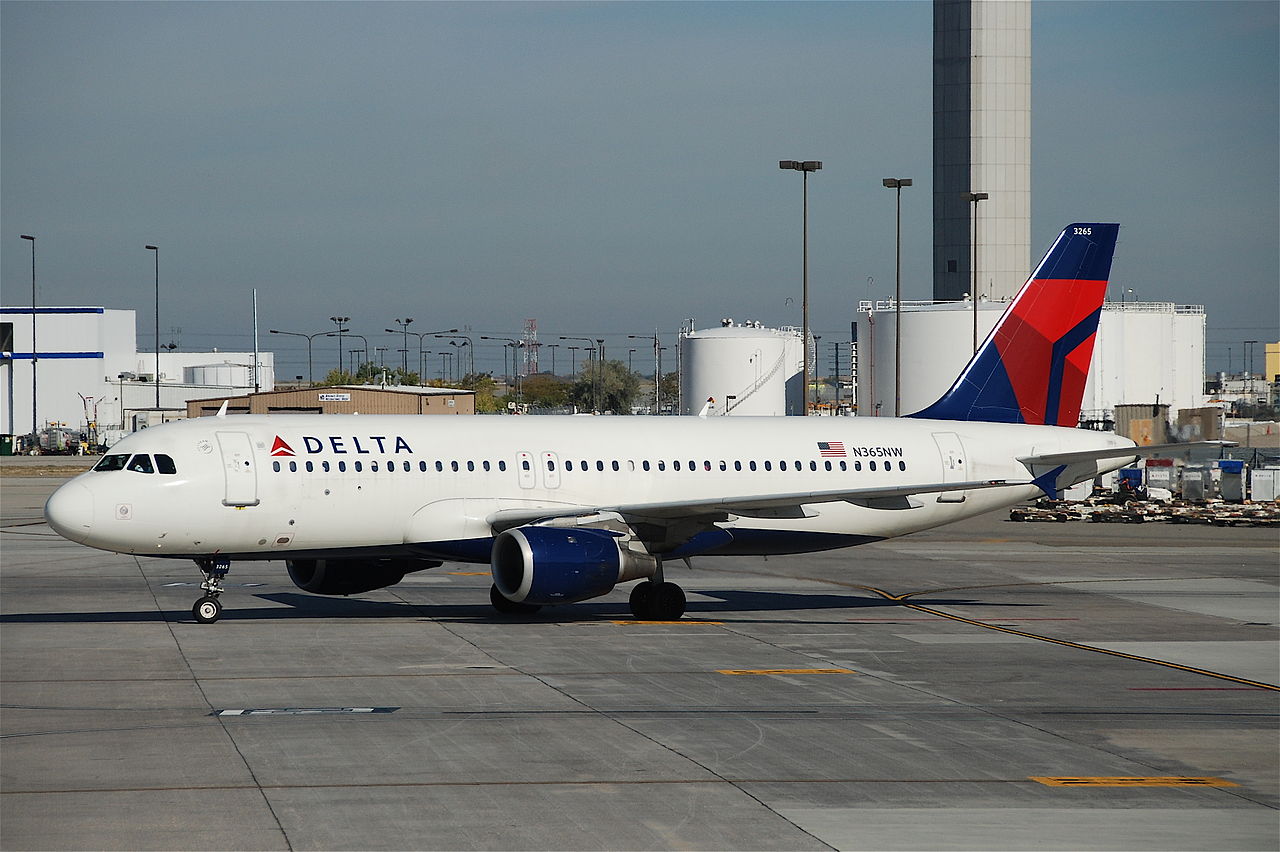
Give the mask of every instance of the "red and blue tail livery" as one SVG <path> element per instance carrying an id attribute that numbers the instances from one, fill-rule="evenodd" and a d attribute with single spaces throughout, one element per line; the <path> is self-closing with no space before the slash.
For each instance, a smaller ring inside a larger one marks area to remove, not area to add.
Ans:
<path id="1" fill-rule="evenodd" d="M 1077 424 L 1119 228 L 1118 224 L 1076 223 L 1065 228 L 955 383 L 938 401 L 910 417 L 930 419 L 1049 425 L 1073 427 Z"/>

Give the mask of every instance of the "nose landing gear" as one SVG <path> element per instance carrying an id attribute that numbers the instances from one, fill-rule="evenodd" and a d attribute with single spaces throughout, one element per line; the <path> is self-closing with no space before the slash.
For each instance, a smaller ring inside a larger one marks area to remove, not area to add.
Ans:
<path id="1" fill-rule="evenodd" d="M 193 606 L 192 613 L 198 623 L 213 623 L 219 619 L 223 608 L 218 598 L 223 593 L 222 580 L 229 572 L 230 564 L 228 560 L 196 559 L 196 563 L 205 577 L 200 588 L 206 593 Z"/>

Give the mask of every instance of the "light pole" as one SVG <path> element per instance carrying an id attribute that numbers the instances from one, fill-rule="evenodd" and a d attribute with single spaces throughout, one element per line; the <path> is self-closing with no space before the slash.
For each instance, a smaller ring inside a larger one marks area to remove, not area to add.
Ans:
<path id="1" fill-rule="evenodd" d="M 464 354 L 463 349 L 467 350 L 465 354 L 473 362 L 473 353 L 471 352 L 469 339 L 464 340 L 460 343 L 455 339 L 451 339 L 448 344 L 452 347 L 457 347 L 456 358 L 455 364 L 459 373 L 467 363 L 464 359 Z M 455 382 L 459 377 L 455 374 L 454 378 Z M 474 372 L 469 369 L 468 372 Z"/>
<path id="2" fill-rule="evenodd" d="M 510 346 L 512 350 L 511 361 L 511 374 L 514 379 L 513 388 L 515 393 L 517 406 L 521 400 L 520 376 L 516 361 L 518 348 L 522 345 L 520 341 L 511 338 L 488 336 L 481 335 L 479 339 L 484 340 L 504 341 L 504 369 L 506 369 L 506 347 Z"/>
<path id="3" fill-rule="evenodd" d="M 560 344 L 547 344 L 547 346 L 551 351 L 551 373 L 554 377 L 556 374 L 556 368 L 555 364 L 556 358 L 556 354 L 555 350 L 559 348 Z"/>
<path id="4" fill-rule="evenodd" d="M 901 416 L 901 255 L 901 188 L 912 186 L 912 178 L 886 178 L 882 180 L 883 187 L 896 189 L 896 194 L 895 293 L 895 417 Z"/>
<path id="5" fill-rule="evenodd" d="M 471 375 L 475 373 L 474 358 L 474 345 L 471 337 L 467 335 L 456 334 L 459 330 L 455 328 L 430 333 L 435 337 L 439 339 L 446 339 L 450 337 L 455 337 L 466 341 L 466 345 L 470 347 L 468 350 L 468 371 Z"/>
<path id="6" fill-rule="evenodd" d="M 407 334 L 415 335 L 419 340 L 419 357 L 420 365 L 424 352 L 423 343 L 425 336 L 439 335 L 445 332 L 456 332 L 458 329 L 451 329 L 438 331 L 420 332 L 407 331 L 407 323 L 412 322 L 411 318 L 405 321 L 405 324 L 400 330 L 387 328 L 383 330 L 389 333 L 401 333 L 403 330 L 406 334 L 406 348 L 407 346 Z M 425 381 L 425 369 L 420 369 L 421 376 Z M 406 359 L 405 371 L 407 372 L 407 354 Z M 402 322 L 397 319 L 397 323 Z"/>
<path id="7" fill-rule="evenodd" d="M 153 245 L 146 245 L 144 248 L 153 252 L 155 261 L 155 350 L 156 356 L 155 361 L 156 365 L 154 378 L 155 384 L 155 406 L 158 411 L 160 407 L 160 360 L 159 355 L 160 351 L 159 298 L 158 257 L 158 247 Z"/>
<path id="8" fill-rule="evenodd" d="M 778 162 L 780 168 L 800 171 L 803 175 L 802 230 L 803 261 L 802 284 L 802 335 L 804 352 L 803 375 L 804 401 L 802 415 L 807 415 L 809 406 L 809 321 L 808 276 L 807 213 L 807 173 L 822 169 L 822 161 L 806 161 L 782 160 Z"/>
<path id="9" fill-rule="evenodd" d="M 815 369 L 817 369 L 820 356 L 820 348 L 819 344 L 821 339 L 821 335 L 814 335 L 814 353 Z M 815 393 L 815 405 L 821 405 L 821 394 L 818 388 L 819 382 L 819 377 L 814 375 Z"/>
<path id="10" fill-rule="evenodd" d="M 37 308 L 36 285 L 36 272 L 35 237 L 31 235 L 20 235 L 21 239 L 29 241 L 31 245 L 32 291 L 32 340 L 31 345 L 32 361 L 32 436 L 38 435 L 37 392 L 37 370 L 38 352 L 36 342 L 36 312 Z"/>
<path id="11" fill-rule="evenodd" d="M 1249 395 L 1250 401 L 1250 411 L 1252 416 L 1253 406 L 1257 404 L 1254 395 L 1254 389 L 1253 358 L 1254 350 L 1257 340 L 1245 340 L 1243 342 L 1245 349 L 1245 358 L 1247 365 L 1247 372 L 1246 391 Z"/>
<path id="12" fill-rule="evenodd" d="M 978 203 L 989 198 L 989 194 L 985 192 L 969 192 L 964 194 L 965 199 L 972 202 L 974 206 L 973 219 L 972 258 L 972 277 L 971 298 L 973 302 L 973 349 L 976 354 L 978 347 L 978 276 L 977 267 L 978 245 Z"/>
<path id="13" fill-rule="evenodd" d="M 299 333 L 270 329 L 268 333 L 292 336 L 297 336 L 305 338 L 307 342 L 308 362 L 308 379 L 310 384 L 314 385 L 314 380 L 312 354 L 312 341 L 314 337 L 332 334 L 327 332 L 320 332 L 312 334 Z"/>
<path id="14" fill-rule="evenodd" d="M 380 369 L 385 369 L 385 357 L 384 353 L 388 350 L 388 347 L 375 347 L 375 350 L 378 363 Z"/>
<path id="15" fill-rule="evenodd" d="M 656 416 L 659 412 L 659 399 L 661 375 L 661 361 L 660 352 L 661 350 L 659 337 L 656 332 L 652 336 L 632 335 L 627 335 L 631 339 L 649 339 L 653 342 L 655 361 L 654 400 L 654 413 Z"/>
<path id="16" fill-rule="evenodd" d="M 587 347 L 570 347 L 571 350 L 581 349 L 586 350 L 596 350 L 602 361 L 603 357 L 603 340 L 588 338 L 569 336 L 560 336 L 559 340 L 574 340 L 591 344 Z M 592 403 L 595 410 L 599 411 L 598 399 L 599 395 L 597 386 L 600 373 L 600 367 L 592 372 Z"/>
<path id="17" fill-rule="evenodd" d="M 402 368 L 403 372 L 407 373 L 407 357 L 408 347 L 407 338 L 409 333 L 408 327 L 414 320 L 411 316 L 403 319 L 396 318 L 395 323 L 399 326 L 403 336 L 403 349 Z"/>
<path id="18" fill-rule="evenodd" d="M 325 336 L 337 336 L 339 345 L 338 371 L 341 372 L 343 368 L 342 337 L 347 331 L 343 324 L 350 321 L 351 318 L 347 316 L 331 316 L 330 320 L 335 323 L 337 329 L 335 333 L 329 334 Z"/>
<path id="19" fill-rule="evenodd" d="M 339 337 L 340 359 L 342 350 L 342 338 L 348 336 L 361 339 L 364 345 L 364 349 L 360 350 L 366 357 L 369 350 L 369 346 L 366 336 L 350 333 L 349 330 L 344 328 L 337 332 L 329 332 L 324 335 L 327 337 Z M 340 360 L 338 368 L 338 372 L 342 372 L 343 366 Z M 357 378 L 357 374 L 352 372 L 352 379 Z M 347 317 L 342 319 L 348 320 L 351 318 Z"/>

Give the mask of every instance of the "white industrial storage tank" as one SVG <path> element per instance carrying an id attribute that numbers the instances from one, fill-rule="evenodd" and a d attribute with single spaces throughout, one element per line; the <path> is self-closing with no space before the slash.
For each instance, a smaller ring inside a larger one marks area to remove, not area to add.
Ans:
<path id="1" fill-rule="evenodd" d="M 1081 410 L 1086 419 L 1100 419 L 1117 405 L 1128 403 L 1162 403 L 1174 410 L 1197 408 L 1203 404 L 1205 317 L 1203 306 L 1155 302 L 1125 303 L 1107 302 L 1103 306 Z M 957 302 L 902 302 L 901 414 L 908 415 L 928 406 L 950 387 L 973 353 L 973 304 L 968 300 Z M 866 416 L 894 416 L 895 401 L 895 315 L 893 301 L 863 302 L 859 305 L 855 374 L 858 414 Z M 1005 302 L 979 302 L 978 339 L 983 342 L 1009 303 Z"/>
<path id="2" fill-rule="evenodd" d="M 800 415 L 803 409 L 803 367 L 804 349 L 799 328 L 767 328 L 758 322 L 736 323 L 726 318 L 721 327 L 682 333 L 680 351 L 681 368 L 680 372 L 681 414 L 698 414 L 707 406 L 707 416 L 753 416 Z"/>
<path id="3" fill-rule="evenodd" d="M 925 408 L 944 394 L 973 354 L 974 305 L 970 300 L 955 302 L 903 302 L 901 306 L 902 322 L 900 415 L 904 416 Z M 858 415 L 895 417 L 895 310 L 892 300 L 860 305 L 857 323 L 855 378 Z M 1006 307 L 1006 303 L 979 301 L 977 319 L 979 343 L 985 339 Z"/>
<path id="4" fill-rule="evenodd" d="M 228 387 L 253 387 L 251 366 L 225 362 L 224 363 L 189 366 L 183 368 L 183 384 Z"/>

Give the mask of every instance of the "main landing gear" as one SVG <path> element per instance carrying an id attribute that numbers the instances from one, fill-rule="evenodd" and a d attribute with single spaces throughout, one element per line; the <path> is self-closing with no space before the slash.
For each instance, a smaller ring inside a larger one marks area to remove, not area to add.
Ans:
<path id="1" fill-rule="evenodd" d="M 686 608 L 686 599 L 682 588 L 676 584 L 664 581 L 662 561 L 659 557 L 657 570 L 650 579 L 637 583 L 632 590 L 629 601 L 631 612 L 636 619 L 647 621 L 677 621 L 684 615 Z"/>
<path id="2" fill-rule="evenodd" d="M 218 598 L 223 593 L 222 580 L 229 572 L 230 564 L 229 560 L 196 559 L 196 562 L 205 578 L 200 587 L 205 593 L 193 606 L 192 613 L 198 623 L 213 623 L 219 619 L 223 608 Z"/>

